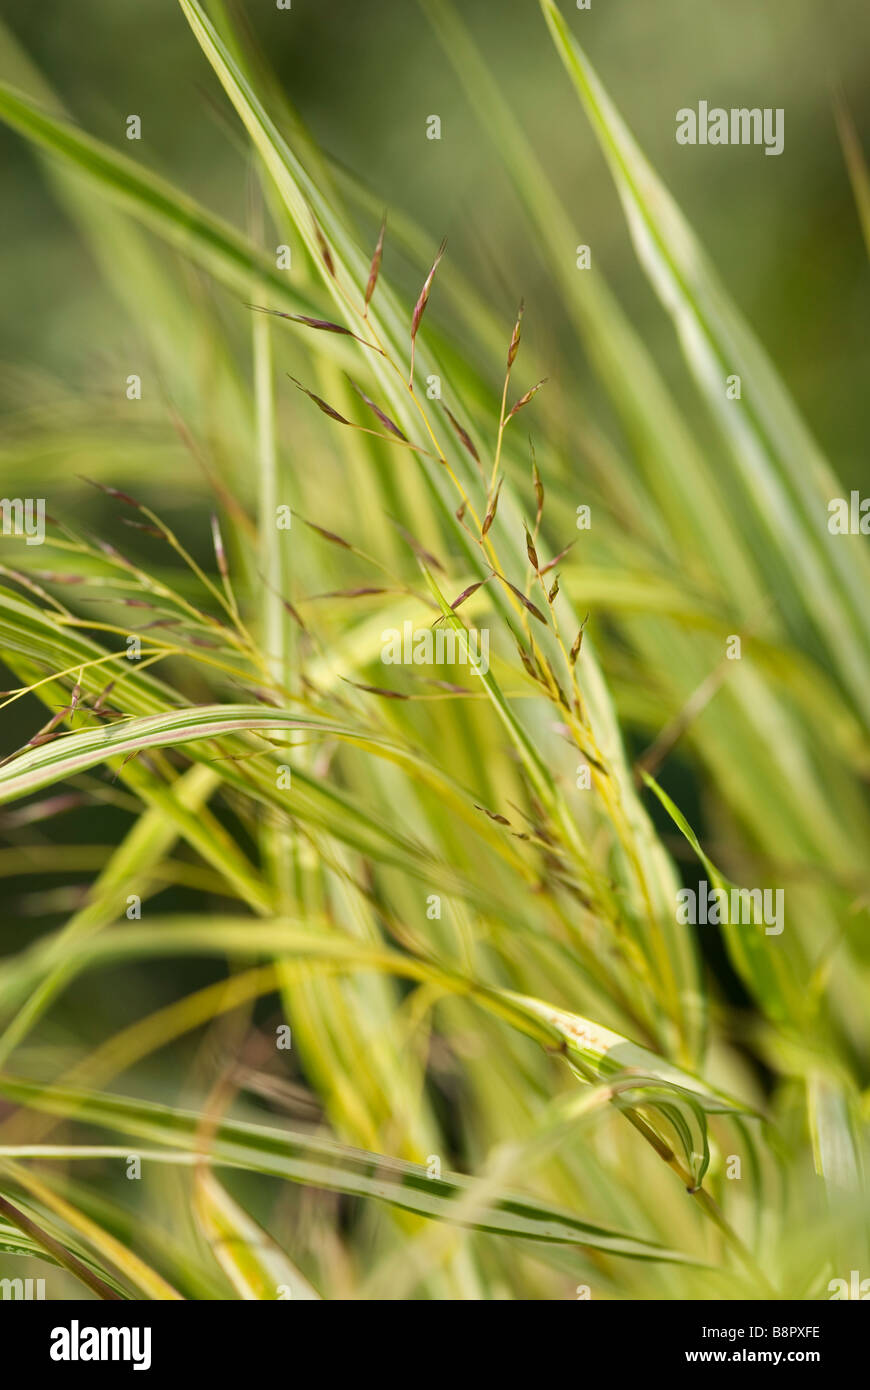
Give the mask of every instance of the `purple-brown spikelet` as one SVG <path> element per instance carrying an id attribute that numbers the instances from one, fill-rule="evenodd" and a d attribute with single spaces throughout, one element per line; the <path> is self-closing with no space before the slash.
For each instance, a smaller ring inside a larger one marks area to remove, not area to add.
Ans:
<path id="1" fill-rule="evenodd" d="M 445 405 L 444 410 L 452 426 L 463 445 L 475 461 L 479 464 L 480 460 L 475 446 L 468 433 L 452 413 L 449 408 Z"/>
<path id="2" fill-rule="evenodd" d="M 289 600 L 270 584 L 263 573 L 259 572 L 260 579 L 279 600 L 286 612 L 297 624 L 304 634 L 307 630 L 303 620 L 294 606 Z M 329 539 L 335 539 L 340 544 L 349 548 L 340 538 L 333 538 L 330 533 Z M 316 530 L 320 530 L 300 517 L 303 523 Z"/>
<path id="3" fill-rule="evenodd" d="M 530 437 L 529 442 L 531 454 L 533 480 L 537 506 L 535 526 L 535 532 L 539 529 L 542 517 L 545 495 L 543 484 L 537 464 L 534 446 Z"/>
<path id="4" fill-rule="evenodd" d="M 311 317 L 306 315 L 294 314 L 249 303 L 246 307 L 253 310 L 290 321 L 317 330 L 347 336 L 368 347 L 374 347 L 367 340 L 356 334 L 346 327 L 333 321 Z"/>
<path id="5" fill-rule="evenodd" d="M 530 657 L 512 629 L 511 629 L 517 651 L 526 672 L 537 684 L 541 680 Z"/>
<path id="6" fill-rule="evenodd" d="M 536 549 L 530 533 L 527 526 L 524 527 L 527 554 L 530 562 L 535 571 L 539 572 L 539 563 Z"/>
<path id="7" fill-rule="evenodd" d="M 326 591 L 322 593 L 309 596 L 307 601 L 311 602 L 321 600 L 337 598 L 354 598 L 377 595 L 393 592 L 398 592 L 381 587 L 373 586 L 363 586 L 349 589 Z"/>
<path id="8" fill-rule="evenodd" d="M 536 619 L 546 626 L 548 621 L 545 616 L 539 608 L 518 588 L 513 584 L 503 575 L 497 575 L 518 599 L 526 610 L 532 614 Z"/>
<path id="9" fill-rule="evenodd" d="M 352 545 L 337 534 L 299 516 L 304 525 L 313 530 L 322 537 L 332 543 L 349 550 L 353 549 Z"/>
<path id="10" fill-rule="evenodd" d="M 142 504 L 128 494 L 121 491 L 113 487 L 89 478 L 84 475 L 78 475 L 82 481 L 84 481 L 116 500 L 140 510 L 142 509 Z"/>
<path id="11" fill-rule="evenodd" d="M 339 423 L 349 426 L 353 424 L 321 398 L 304 386 L 294 377 L 288 375 L 298 389 L 308 396 L 317 406 L 322 412 Z"/>
<path id="12" fill-rule="evenodd" d="M 366 314 L 376 286 L 382 260 L 384 239 L 387 217 L 385 212 L 383 217 L 377 242 L 371 263 L 365 294 L 364 303 Z"/>
<path id="13" fill-rule="evenodd" d="M 517 401 L 505 419 L 505 424 L 516 415 L 520 409 L 527 405 L 547 381 L 547 378 L 543 378 L 521 397 Z"/>
<path id="14" fill-rule="evenodd" d="M 521 338 L 521 328 L 524 311 L 524 301 L 521 299 L 519 307 L 516 321 L 508 351 L 507 362 L 508 371 L 512 367 L 517 355 Z"/>
<path id="15" fill-rule="evenodd" d="M 330 276 L 336 280 L 336 274 L 334 262 L 328 245 L 321 229 L 312 212 L 312 223 L 313 229 L 324 264 Z"/>
<path id="16" fill-rule="evenodd" d="M 569 657 L 571 665 L 574 666 L 581 650 L 584 630 L 589 618 L 589 614 L 587 613 L 581 624 L 570 653 Z"/>
<path id="17" fill-rule="evenodd" d="M 544 655 L 544 659 L 551 683 L 556 692 L 558 700 L 563 707 L 570 710 L 570 705 L 560 684 L 557 678 L 552 664 L 549 658 Z"/>
<path id="18" fill-rule="evenodd" d="M 411 697 L 406 694 L 375 686 L 360 683 L 348 680 L 347 683 L 364 692 L 373 694 L 385 698 L 406 701 Z"/>
<path id="19" fill-rule="evenodd" d="M 346 377 L 353 389 L 366 405 L 389 431 L 405 443 L 409 442 L 406 435 L 402 431 L 374 402 L 351 377 Z"/>
<path id="20" fill-rule="evenodd" d="M 283 596 L 279 596 L 283 607 L 288 614 L 297 624 L 303 632 L 306 631 L 305 625 L 300 615 L 297 610 L 290 601 Z"/>
<path id="21" fill-rule="evenodd" d="M 474 583 L 465 589 L 453 602 L 450 606 L 453 611 L 456 611 L 464 602 L 487 582 L 491 576 L 489 576 L 485 579 Z"/>
<path id="22" fill-rule="evenodd" d="M 411 329 L 411 361 L 409 379 L 409 386 L 413 387 L 413 380 L 416 338 L 422 317 L 428 302 L 434 275 L 446 249 L 446 238 L 444 238 L 428 274 L 413 311 Z"/>
<path id="23" fill-rule="evenodd" d="M 560 561 L 577 542 L 573 540 L 565 547 L 552 559 L 539 569 L 538 573 L 542 576 L 553 570 Z"/>
<path id="24" fill-rule="evenodd" d="M 497 486 L 488 506 L 481 529 L 481 538 L 485 537 L 489 531 L 495 518 L 503 479 L 499 479 Z"/>
<path id="25" fill-rule="evenodd" d="M 389 519 L 399 532 L 416 555 L 423 563 L 444 573 L 444 567 L 438 559 L 424 548 L 403 525 L 390 516 Z"/>
<path id="26" fill-rule="evenodd" d="M 92 711 L 97 714 L 103 707 L 105 702 L 115 686 L 116 680 L 111 680 L 98 694 L 93 703 Z"/>
<path id="27" fill-rule="evenodd" d="M 127 517 L 119 518 L 123 524 L 131 528 L 161 539 L 165 539 L 164 533 L 156 526 L 134 520 Z"/>

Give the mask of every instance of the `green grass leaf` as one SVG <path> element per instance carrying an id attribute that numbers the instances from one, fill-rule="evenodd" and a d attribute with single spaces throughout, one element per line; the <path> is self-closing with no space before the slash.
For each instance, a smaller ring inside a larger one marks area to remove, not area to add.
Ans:
<path id="1" fill-rule="evenodd" d="M 845 494 L 806 427 L 768 357 L 727 296 L 683 216 L 648 164 L 553 0 L 539 0 L 553 41 L 588 115 L 613 174 L 640 261 L 673 322 L 688 365 L 731 450 L 747 506 L 764 532 L 781 577 L 780 592 L 787 592 L 814 629 L 814 638 L 827 652 L 856 708 L 870 720 L 870 614 L 865 599 L 870 581 L 870 568 L 861 545 L 827 532 L 828 500 Z M 743 395 L 739 401 L 726 398 L 726 381 L 733 373 L 741 377 Z"/>
<path id="2" fill-rule="evenodd" d="M 132 1099 L 47 1087 L 5 1076 L 0 1078 L 0 1094 L 40 1110 L 66 1114 L 73 1110 L 80 1120 L 166 1147 L 167 1162 L 178 1152 L 204 1157 L 211 1163 L 254 1171 L 290 1181 L 377 1200 L 424 1217 L 451 1221 L 462 1198 L 474 1193 L 475 1179 L 456 1174 L 430 1179 L 425 1167 L 382 1155 L 359 1151 L 329 1138 L 225 1119 L 213 1124 L 205 1148 L 200 1137 L 204 1116 Z M 467 1222 L 473 1229 L 533 1240 L 586 1246 L 629 1258 L 695 1264 L 693 1256 L 664 1248 L 656 1243 L 591 1223 L 531 1196 L 504 1194 L 496 1200 L 484 1200 L 481 1211 Z M 56 1149 L 57 1157 L 75 1157 L 75 1144 Z"/>

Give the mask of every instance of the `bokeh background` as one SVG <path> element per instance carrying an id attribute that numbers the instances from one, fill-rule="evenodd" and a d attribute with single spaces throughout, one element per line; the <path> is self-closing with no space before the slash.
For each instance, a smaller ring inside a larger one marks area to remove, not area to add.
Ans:
<path id="1" fill-rule="evenodd" d="M 862 0 L 594 0 L 591 12 L 571 12 L 563 8 L 632 132 L 693 226 L 731 297 L 758 335 L 847 491 L 869 488 L 870 279 L 865 245 L 834 119 L 834 98 L 844 101 L 865 148 L 870 144 L 870 7 Z M 694 584 L 690 539 L 673 532 L 664 546 L 644 532 L 642 485 L 632 498 L 633 448 L 595 375 L 542 247 L 500 157 L 422 9 L 410 0 L 294 0 L 288 13 L 269 0 L 239 0 L 228 8 L 248 26 L 317 145 L 333 160 L 367 246 L 373 245 L 382 207 L 399 228 L 404 213 L 423 234 L 414 251 L 388 236 L 385 266 L 410 309 L 435 246 L 449 237 L 445 274 L 467 277 L 506 343 L 519 297 L 525 297 L 523 371 L 548 377 L 548 428 L 559 471 L 551 493 L 561 539 L 570 538 L 574 501 L 590 500 L 604 522 L 583 554 L 601 569 Z M 144 232 L 162 274 L 142 283 L 150 262 L 99 228 L 99 202 L 84 233 L 28 144 L 0 123 L 3 194 L 0 317 L 0 493 L 41 496 L 85 530 L 117 540 L 118 507 L 78 479 L 92 474 L 145 500 L 169 522 L 203 566 L 214 568 L 204 517 L 211 500 L 200 468 L 170 419 L 170 401 L 215 469 L 253 514 L 257 495 L 250 446 L 250 314 L 235 297 Z M 174 0 L 45 0 L 38 6 L 0 0 L 0 75 L 168 179 L 268 247 L 289 242 L 302 286 L 317 282 L 294 229 L 252 195 L 251 157 L 237 122 Z M 734 751 L 744 770 L 727 777 L 727 717 L 715 703 L 667 756 L 660 778 L 721 864 L 743 882 L 765 882 L 786 864 L 803 894 L 803 943 L 814 961 L 813 921 L 848 920 L 860 969 L 842 961 L 844 1054 L 865 1089 L 870 1055 L 859 1002 L 870 968 L 856 921 L 868 885 L 858 877 L 868 751 L 840 707 L 817 745 L 812 720 L 825 689 L 800 685 L 803 658 L 824 677 L 819 644 L 783 636 L 774 592 L 765 678 L 790 716 L 797 708 L 811 775 L 821 783 L 833 762 L 831 797 L 844 829 L 835 888 L 801 879 L 818 871 L 828 825 L 811 841 L 812 807 L 778 806 L 775 756 L 758 769 L 759 793 L 783 818 L 762 835 L 763 809 L 750 810 L 753 744 Z M 666 379 L 714 472 L 725 448 L 687 371 L 669 320 L 638 265 L 612 179 L 533 0 L 465 0 L 461 15 L 573 221 L 565 261 L 584 243 Z M 668 620 L 642 634 L 643 618 L 610 611 L 601 584 L 590 630 L 615 701 L 630 759 L 642 753 L 717 660 L 730 622 L 719 609 L 684 671 L 668 654 Z M 339 445 L 282 374 L 286 367 L 306 376 L 306 344 L 276 333 L 281 467 L 325 526 L 370 535 L 394 558 L 402 546 L 370 509 Z M 56 1054 L 85 1051 L 137 1016 L 223 976 L 223 966 L 179 961 L 83 977 L 24 1054 L 37 1070 Z M 785 152 L 773 159 L 759 147 L 678 147 L 674 113 L 704 98 L 712 105 L 785 108 Z M 3 953 L 64 922 L 86 895 L 92 866 L 54 880 L 34 871 L 10 875 L 4 897 Z M 67 844 L 115 845 L 136 806 L 109 788 L 104 799 L 42 828 L 3 812 L 0 823 L 11 856 L 61 835 Z M 490 332 L 465 337 L 455 302 L 435 289 L 426 317 L 481 376 L 497 411 L 504 359 Z M 140 1084 L 193 1094 L 234 1041 L 198 1035 L 180 1041 Z M 699 943 L 717 1000 L 734 1007 L 749 1036 L 759 1017 L 720 940 L 711 932 Z M 779 1054 L 731 1034 L 732 1064 L 762 1096 L 773 1095 Z M 21 746 L 46 717 L 33 700 L 4 709 L 0 756 Z M 647 808 L 688 884 L 700 874 L 693 856 L 658 804 Z M 173 886 L 158 895 L 161 911 L 219 910 L 221 897 Z M 452 1122 L 450 1086 L 438 1101 L 460 1165 L 473 1162 Z M 469 737 L 455 768 L 470 784 L 477 772 L 471 753 L 501 751 Z M 147 381 L 141 409 L 131 416 L 122 386 L 131 371 Z M 123 535 L 126 550 L 155 559 L 147 539 Z M 142 141 L 124 139 L 127 115 L 142 116 Z M 329 612 L 326 635 L 339 636 L 353 620 Z M 183 690 L 195 702 L 210 692 L 187 673 Z M 442 140 L 423 138 L 428 115 L 441 116 Z M 350 567 L 334 583 L 364 582 Z M 620 457 L 626 468 L 609 477 L 608 459 Z M 257 1018 L 273 1025 L 273 1002 Z M 271 1215 L 281 1230 L 281 1197 Z"/>
<path id="2" fill-rule="evenodd" d="M 870 12 L 862 0 L 658 0 L 595 4 L 582 17 L 582 37 L 626 120 L 686 214 L 848 484 L 866 480 L 870 403 L 866 393 L 870 299 L 865 255 L 833 118 L 832 96 L 841 90 L 861 132 L 870 126 Z M 554 333 L 576 352 L 512 187 L 429 25 L 415 3 L 294 0 L 291 12 L 278 11 L 270 0 L 245 0 L 239 8 L 262 44 L 286 91 L 323 147 L 362 178 L 385 206 L 406 210 L 436 241 L 448 234 L 452 254 L 506 316 L 521 292 L 535 308 L 527 332 Z M 1 17 L 83 128 L 124 149 L 123 118 L 132 111 L 144 115 L 143 138 L 130 151 L 234 221 L 245 206 L 245 164 L 232 142 L 234 124 L 173 0 L 78 0 L 74 6 L 50 0 L 36 7 L 3 0 Z M 0 128 L 4 175 L 3 300 L 0 309 L 4 361 L 91 387 L 136 345 L 136 325 L 124 320 L 87 252 L 59 211 L 23 142 Z M 683 374 L 668 324 L 639 272 L 612 183 L 568 82 L 556 63 L 536 2 L 468 0 L 461 12 L 577 224 L 578 241 L 587 242 L 680 394 Z M 674 112 L 702 98 L 716 105 L 784 107 L 786 140 L 781 157 L 766 157 L 756 147 L 677 147 Z M 420 136 L 429 113 L 442 115 L 443 141 L 422 144 Z M 587 376 L 583 358 L 574 357 L 578 381 Z"/>

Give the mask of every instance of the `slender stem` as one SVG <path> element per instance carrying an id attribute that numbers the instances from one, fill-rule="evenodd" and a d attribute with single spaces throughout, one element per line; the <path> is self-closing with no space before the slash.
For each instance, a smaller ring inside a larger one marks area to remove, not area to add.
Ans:
<path id="1" fill-rule="evenodd" d="M 0 1196 L 0 1214 L 28 1236 L 60 1264 L 105 1301 L 123 1301 L 122 1296 L 60 1242 L 52 1237 L 4 1197 Z"/>
<path id="2" fill-rule="evenodd" d="M 287 626 L 280 596 L 282 589 L 282 559 L 280 547 L 280 534 L 277 527 L 278 489 L 277 457 L 274 426 L 273 367 L 270 323 L 265 316 L 255 316 L 253 320 L 253 346 L 259 492 L 258 513 L 258 544 L 267 583 L 263 597 L 263 619 L 265 646 L 271 676 L 278 685 L 286 684 Z"/>

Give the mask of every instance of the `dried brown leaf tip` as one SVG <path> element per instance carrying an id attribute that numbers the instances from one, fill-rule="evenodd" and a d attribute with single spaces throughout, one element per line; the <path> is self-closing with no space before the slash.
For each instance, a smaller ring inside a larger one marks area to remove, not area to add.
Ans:
<path id="1" fill-rule="evenodd" d="M 372 411 L 385 427 L 389 431 L 405 443 L 409 442 L 407 437 L 395 423 L 375 404 L 355 381 L 348 376 L 347 379 L 355 392 L 366 405 Z"/>
<path id="2" fill-rule="evenodd" d="M 521 337 L 521 328 L 524 311 L 524 301 L 521 300 L 519 307 L 516 321 L 508 351 L 507 363 L 508 371 L 512 367 L 518 353 Z"/>
<path id="3" fill-rule="evenodd" d="M 382 222 L 375 250 L 372 258 L 368 280 L 365 293 L 365 308 L 366 314 L 376 286 L 382 261 L 384 239 L 387 219 L 385 213 Z"/>
<path id="4" fill-rule="evenodd" d="M 445 405 L 444 410 L 453 428 L 463 445 L 475 461 L 479 464 L 480 460 L 475 446 L 468 433 L 452 413 L 449 408 Z"/>
<path id="5" fill-rule="evenodd" d="M 411 361 L 409 379 L 409 386 L 413 387 L 413 380 L 416 338 L 422 317 L 428 302 L 434 276 L 446 249 L 446 237 L 440 245 L 438 252 L 425 281 L 413 311 L 411 329 Z"/>
<path id="6" fill-rule="evenodd" d="M 339 423 L 350 426 L 353 424 L 335 410 L 326 402 L 321 398 L 306 388 L 294 376 L 289 377 L 300 390 L 313 401 L 321 411 Z"/>
<path id="7" fill-rule="evenodd" d="M 581 650 L 584 630 L 589 618 L 588 611 L 581 624 L 570 653 L 570 661 L 572 666 L 575 664 Z"/>
<path id="8" fill-rule="evenodd" d="M 529 403 L 546 382 L 548 378 L 543 378 L 521 397 L 515 404 L 505 419 L 505 424 L 517 414 L 519 410 Z"/>
<path id="9" fill-rule="evenodd" d="M 500 479 L 497 485 L 494 493 L 488 505 L 487 511 L 481 529 L 481 538 L 486 536 L 492 525 L 496 515 L 503 479 Z"/>

